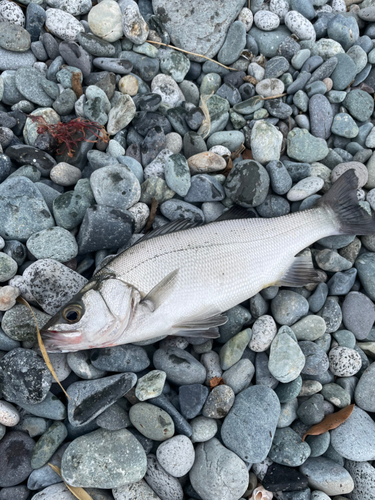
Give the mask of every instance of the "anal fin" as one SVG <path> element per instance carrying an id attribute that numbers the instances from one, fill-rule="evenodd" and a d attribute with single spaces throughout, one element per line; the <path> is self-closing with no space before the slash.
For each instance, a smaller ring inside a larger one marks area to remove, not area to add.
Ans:
<path id="1" fill-rule="evenodd" d="M 296 287 L 303 286 L 310 283 L 319 283 L 325 281 L 326 276 L 324 272 L 315 269 L 310 256 L 301 255 L 294 258 L 294 262 L 292 264 L 278 281 L 275 282 L 274 285 L 281 286 L 291 286 Z"/>

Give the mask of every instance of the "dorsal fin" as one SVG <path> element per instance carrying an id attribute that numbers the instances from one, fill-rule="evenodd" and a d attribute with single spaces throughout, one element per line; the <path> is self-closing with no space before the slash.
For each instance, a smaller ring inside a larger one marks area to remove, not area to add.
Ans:
<path id="1" fill-rule="evenodd" d="M 226 220 L 240 219 L 253 218 L 257 217 L 256 213 L 238 205 L 234 205 L 220 216 L 212 222 L 218 222 Z"/>
<path id="2" fill-rule="evenodd" d="M 133 248 L 137 244 L 146 240 L 159 236 L 169 234 L 176 232 L 193 228 L 202 224 L 198 222 L 192 222 L 191 220 L 183 219 L 178 219 L 148 232 L 133 245 Z"/>

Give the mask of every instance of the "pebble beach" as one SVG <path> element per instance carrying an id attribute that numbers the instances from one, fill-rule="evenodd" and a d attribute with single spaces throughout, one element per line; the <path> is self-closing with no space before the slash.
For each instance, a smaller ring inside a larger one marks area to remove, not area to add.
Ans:
<path id="1" fill-rule="evenodd" d="M 375 234 L 326 236 L 304 251 L 325 277 L 324 282 L 295 288 L 271 286 L 224 313 L 229 321 L 218 328 L 218 339 L 171 336 L 114 347 L 48 354 L 62 388 L 56 383 L 38 348 L 36 321 L 40 330 L 88 281 L 105 258 L 128 249 L 148 232 L 180 219 L 209 225 L 234 205 L 247 209 L 252 218 L 272 218 L 310 209 L 347 170 L 353 169 L 358 179 L 358 199 L 363 212 L 375 213 L 375 0 L 101 0 L 0 0 L 0 500 L 319 500 L 375 500 Z"/>

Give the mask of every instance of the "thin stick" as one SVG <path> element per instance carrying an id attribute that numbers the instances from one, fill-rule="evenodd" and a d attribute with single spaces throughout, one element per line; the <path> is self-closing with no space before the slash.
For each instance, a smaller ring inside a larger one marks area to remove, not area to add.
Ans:
<path id="1" fill-rule="evenodd" d="M 188 51 L 174 46 L 157 41 L 147 40 L 148 43 L 159 45 L 162 45 L 173 49 L 179 51 L 192 55 L 204 58 L 219 65 L 224 68 L 228 70 L 235 71 L 239 71 L 235 68 L 232 68 L 224 65 L 206 56 L 191 52 Z"/>
<path id="2" fill-rule="evenodd" d="M 152 198 L 151 208 L 149 217 L 146 225 L 144 229 L 145 234 L 151 227 L 154 221 L 159 202 L 154 198 Z"/>
<path id="3" fill-rule="evenodd" d="M 74 496 L 80 500 L 93 500 L 93 499 L 83 488 L 70 486 L 69 484 L 64 481 L 64 483 L 69 490 Z M 56 473 L 62 478 L 62 476 L 60 468 L 50 463 L 47 464 L 52 468 L 52 470 Z"/>
<path id="4" fill-rule="evenodd" d="M 261 97 L 262 100 L 267 100 L 274 99 L 286 96 L 287 94 L 288 93 L 284 93 L 282 94 L 281 94 L 273 96 L 265 97 Z"/>

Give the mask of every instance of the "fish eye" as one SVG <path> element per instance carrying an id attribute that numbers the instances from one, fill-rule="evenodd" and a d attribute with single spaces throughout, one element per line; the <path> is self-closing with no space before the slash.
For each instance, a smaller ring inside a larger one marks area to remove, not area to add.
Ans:
<path id="1" fill-rule="evenodd" d="M 78 322 L 81 318 L 82 314 L 82 310 L 80 306 L 78 305 L 69 305 L 63 310 L 62 315 L 65 320 L 69 323 L 74 323 Z"/>

